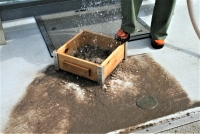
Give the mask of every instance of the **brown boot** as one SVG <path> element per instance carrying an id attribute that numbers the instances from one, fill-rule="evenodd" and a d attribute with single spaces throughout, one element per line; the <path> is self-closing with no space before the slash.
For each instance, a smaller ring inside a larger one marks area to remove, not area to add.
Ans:
<path id="1" fill-rule="evenodd" d="M 152 47 L 156 49 L 160 49 L 163 48 L 164 44 L 164 40 L 152 40 L 152 44 L 151 42 Z"/>
<path id="2" fill-rule="evenodd" d="M 119 41 L 124 42 L 128 41 L 130 38 L 130 33 L 128 33 L 124 31 L 121 29 L 119 30 L 118 31 L 115 36 L 115 39 Z"/>

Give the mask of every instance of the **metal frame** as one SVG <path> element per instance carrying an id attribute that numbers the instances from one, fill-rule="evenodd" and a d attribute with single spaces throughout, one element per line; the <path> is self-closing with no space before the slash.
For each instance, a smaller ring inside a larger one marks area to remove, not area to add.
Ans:
<path id="1" fill-rule="evenodd" d="M 41 20 L 39 16 L 38 16 L 36 17 L 35 17 L 37 24 L 40 30 L 44 40 L 46 44 L 46 45 L 51 57 L 53 57 L 53 55 L 55 48 L 52 42 L 50 36 L 49 38 L 49 34 L 48 34 L 46 29 L 43 23 L 42 18 Z"/>
<path id="2" fill-rule="evenodd" d="M 104 77 L 104 66 L 98 66 L 97 69 L 97 75 L 98 79 L 97 81 L 101 86 L 103 84 L 105 80 Z"/>
<path id="3" fill-rule="evenodd" d="M 4 33 L 1 19 L 0 17 L 0 45 L 6 44 L 5 36 Z"/>
<path id="4" fill-rule="evenodd" d="M 137 20 L 140 24 L 142 24 L 149 32 L 150 30 L 150 26 L 145 23 L 142 19 L 138 17 Z"/>
<path id="5" fill-rule="evenodd" d="M 59 70 L 58 56 L 56 50 L 53 51 L 54 64 L 55 70 Z"/>
<path id="6" fill-rule="evenodd" d="M 161 124 L 156 125 L 145 129 L 141 130 L 131 133 L 131 134 L 140 133 L 162 133 L 163 131 L 170 130 L 170 129 L 185 125 L 190 123 L 200 121 L 200 113 L 198 112 L 199 113 L 189 114 L 189 116 L 186 116 L 186 117 L 174 120 Z"/>
<path id="7" fill-rule="evenodd" d="M 133 126 L 126 128 L 121 129 L 110 132 L 107 134 L 124 133 L 128 133 L 132 134 L 141 133 L 161 133 L 166 131 L 167 130 L 171 130 L 169 129 L 175 128 L 189 124 L 195 122 L 200 121 L 200 111 L 199 107 L 194 108 L 183 111 L 180 111 L 176 113 L 159 118 L 148 121 L 144 123 L 139 124 L 135 126 Z"/>
<path id="8" fill-rule="evenodd" d="M 124 47 L 124 59 L 122 60 L 126 60 L 127 58 L 127 48 L 128 50 L 127 46 L 127 42 L 125 42 Z"/>
<path id="9" fill-rule="evenodd" d="M 150 28 L 142 19 L 138 17 L 137 20 L 137 21 L 149 31 L 149 33 L 141 34 L 132 36 L 132 34 L 128 42 L 135 41 L 133 40 L 138 40 L 148 38 L 150 37 Z"/>

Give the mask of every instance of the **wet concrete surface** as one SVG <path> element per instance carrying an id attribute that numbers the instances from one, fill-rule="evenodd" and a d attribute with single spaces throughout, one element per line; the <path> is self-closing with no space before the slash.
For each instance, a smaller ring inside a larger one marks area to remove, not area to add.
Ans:
<path id="1" fill-rule="evenodd" d="M 64 71 L 55 71 L 54 66 L 50 66 L 29 85 L 25 94 L 11 112 L 10 119 L 3 132 L 18 133 L 26 132 L 41 133 L 43 132 L 48 133 L 59 133 L 63 132 L 76 133 L 104 133 L 140 124 L 150 120 L 158 118 L 188 109 L 200 106 L 200 102 L 191 102 L 186 93 L 175 79 L 148 55 L 144 54 L 127 58 L 126 60 L 121 62 L 117 68 L 113 72 L 106 80 L 103 86 L 99 86 L 97 83 Z M 158 105 L 154 109 L 148 110 L 139 108 L 136 104 L 137 99 L 146 95 L 153 96 L 158 101 Z"/>

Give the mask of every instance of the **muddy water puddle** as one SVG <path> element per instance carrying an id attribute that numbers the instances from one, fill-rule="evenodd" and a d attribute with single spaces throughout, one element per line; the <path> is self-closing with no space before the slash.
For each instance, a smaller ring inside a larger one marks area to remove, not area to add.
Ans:
<path id="1" fill-rule="evenodd" d="M 144 122 L 191 108 L 200 106 L 200 102 L 191 103 L 187 95 L 177 81 L 160 66 L 148 55 L 140 55 L 136 56 L 130 57 L 123 61 L 118 66 L 106 80 L 104 85 L 100 86 L 94 82 L 67 72 L 61 71 L 55 71 L 53 66 L 48 67 L 44 74 L 36 78 L 29 86 L 25 94 L 19 102 L 14 108 L 10 116 L 10 119 L 5 128 L 4 132 L 17 133 L 27 132 L 36 133 L 67 133 L 103 133 L 112 131 L 137 125 Z M 157 100 L 158 104 L 155 108 L 148 110 L 139 108 L 136 104 L 136 101 L 144 95 L 152 96 Z"/>

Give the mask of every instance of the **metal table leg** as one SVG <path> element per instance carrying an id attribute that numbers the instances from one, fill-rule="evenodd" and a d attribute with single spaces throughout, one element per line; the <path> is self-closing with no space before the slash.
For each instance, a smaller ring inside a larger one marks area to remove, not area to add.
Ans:
<path id="1" fill-rule="evenodd" d="M 6 44 L 6 42 L 4 32 L 3 30 L 1 18 L 0 19 L 0 45 Z"/>

